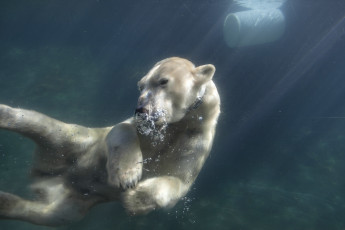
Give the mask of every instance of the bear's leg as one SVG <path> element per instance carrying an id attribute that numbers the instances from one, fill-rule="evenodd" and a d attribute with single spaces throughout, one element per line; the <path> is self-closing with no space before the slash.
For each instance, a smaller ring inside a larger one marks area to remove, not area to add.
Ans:
<path id="1" fill-rule="evenodd" d="M 109 184 L 117 188 L 122 187 L 123 189 L 132 188 L 136 186 L 137 182 L 141 179 L 142 173 L 143 158 L 138 137 L 137 136 L 136 129 L 131 124 L 125 123 L 120 123 L 112 128 L 107 137 L 106 141 L 108 149 L 107 163 L 108 181 Z"/>
<path id="2" fill-rule="evenodd" d="M 25 221 L 40 225 L 55 226 L 66 224 L 79 219 L 84 216 L 75 212 L 76 211 L 67 210 L 71 205 L 66 202 L 66 207 L 58 206 L 53 203 L 55 202 L 48 203 L 36 201 L 31 201 L 23 199 L 15 195 L 8 193 L 0 192 L 0 219 L 13 219 Z"/>
<path id="3" fill-rule="evenodd" d="M 34 188 L 37 190 L 43 191 L 43 197 L 36 201 L 27 200 L 12 194 L 0 191 L 0 219 L 13 219 L 25 221 L 40 225 L 57 226 L 67 224 L 82 218 L 85 214 L 96 202 L 92 202 L 91 200 L 82 200 L 77 197 L 73 196 L 73 194 L 61 184 L 46 184 L 45 188 Z M 44 182 L 37 185 L 40 187 Z"/>
<path id="4" fill-rule="evenodd" d="M 77 125 L 67 124 L 37 112 L 29 110 L 13 108 L 2 104 L 0 104 L 0 129 L 4 129 L 16 132 L 28 137 L 35 141 L 38 144 L 42 146 L 47 146 L 51 147 L 71 144 L 72 139 L 75 142 L 86 139 L 91 136 L 92 132 L 90 129 Z"/>

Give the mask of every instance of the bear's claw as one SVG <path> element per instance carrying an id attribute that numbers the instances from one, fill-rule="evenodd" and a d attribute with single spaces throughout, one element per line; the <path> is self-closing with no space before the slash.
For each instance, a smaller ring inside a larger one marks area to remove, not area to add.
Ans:
<path id="1" fill-rule="evenodd" d="M 137 184 L 140 179 L 141 179 L 142 173 L 141 167 L 138 165 L 137 167 L 127 170 L 123 173 L 122 174 L 120 170 L 119 173 L 119 183 L 122 189 L 127 189 L 136 187 Z"/>
<path id="2" fill-rule="evenodd" d="M 129 169 L 121 168 L 121 167 L 117 169 L 115 173 L 109 176 L 109 183 L 116 187 L 120 187 L 125 190 L 136 187 L 137 184 L 141 178 L 142 174 L 142 164 L 138 164 L 134 167 Z"/>

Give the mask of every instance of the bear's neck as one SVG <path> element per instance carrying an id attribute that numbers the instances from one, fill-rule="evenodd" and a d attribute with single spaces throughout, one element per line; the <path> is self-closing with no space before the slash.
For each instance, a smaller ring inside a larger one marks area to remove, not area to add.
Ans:
<path id="1" fill-rule="evenodd" d="M 193 129 L 198 128 L 212 128 L 216 125 L 220 111 L 219 95 L 215 86 L 211 80 L 206 86 L 202 97 L 198 98 L 190 108 L 185 117 L 180 121 L 186 125 L 184 127 Z"/>

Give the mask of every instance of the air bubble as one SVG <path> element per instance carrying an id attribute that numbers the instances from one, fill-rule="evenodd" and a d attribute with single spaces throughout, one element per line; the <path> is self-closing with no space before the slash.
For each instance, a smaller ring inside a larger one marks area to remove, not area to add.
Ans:
<path id="1" fill-rule="evenodd" d="M 165 118 L 166 114 L 165 110 L 161 109 L 157 109 L 154 113 L 149 115 L 145 113 L 140 113 L 136 114 L 135 119 L 138 132 L 143 135 L 148 136 L 152 139 L 152 145 L 155 146 L 159 143 L 156 142 L 163 142 L 166 131 L 165 133 L 168 124 L 167 123 Z M 157 127 L 155 123 L 158 119 L 162 120 L 162 124 Z"/>

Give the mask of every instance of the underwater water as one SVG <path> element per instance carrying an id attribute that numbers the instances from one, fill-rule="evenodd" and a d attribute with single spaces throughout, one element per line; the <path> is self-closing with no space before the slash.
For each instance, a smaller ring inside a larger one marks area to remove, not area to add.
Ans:
<path id="1" fill-rule="evenodd" d="M 217 69 L 214 79 L 221 97 L 221 114 L 212 151 L 190 192 L 171 210 L 157 211 L 144 216 L 132 217 L 127 215 L 119 203 L 103 204 L 95 207 L 80 221 L 63 227 L 51 228 L 13 220 L 0 220 L 0 230 L 15 229 L 84 229 L 236 229 L 247 230 L 304 229 L 345 229 L 345 4 L 344 0 L 287 0 L 281 9 L 285 16 L 286 25 L 285 32 L 279 40 L 269 43 L 243 47 L 231 48 L 226 45 L 223 34 L 224 19 L 231 12 L 244 10 L 229 0 L 149 0 L 145 1 L 125 0 L 49 0 L 45 1 L 3 0 L 0 4 L 0 104 L 36 110 L 63 121 L 91 127 L 100 127 L 112 125 L 133 115 L 138 95 L 136 82 L 158 61 L 166 57 L 177 56 L 187 58 L 197 65 L 212 63 Z M 30 198 L 28 174 L 32 163 L 32 156 L 35 146 L 31 141 L 16 134 L 0 129 L 0 190 Z"/>

